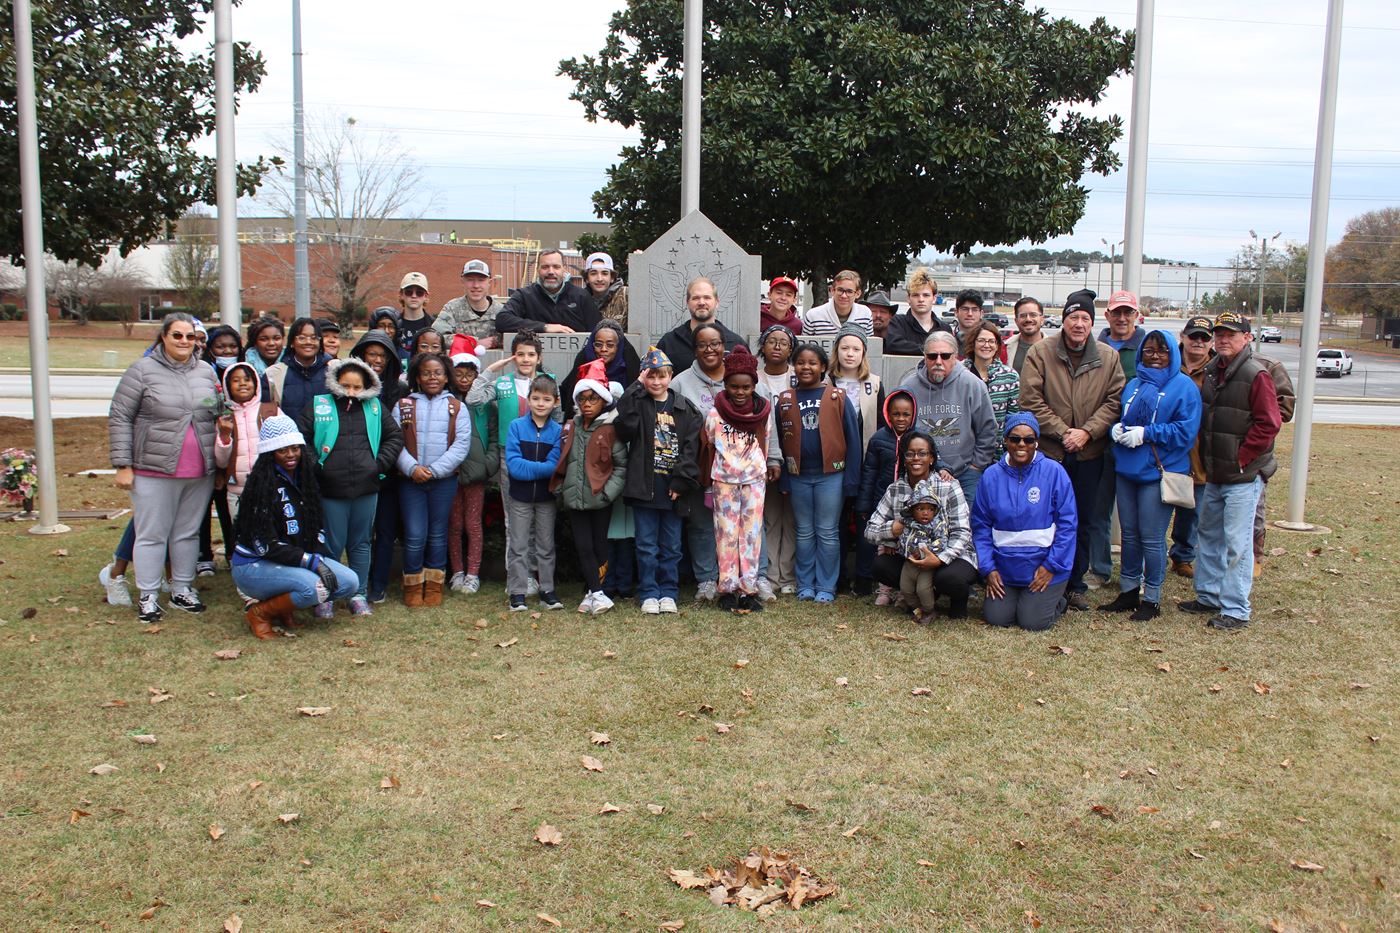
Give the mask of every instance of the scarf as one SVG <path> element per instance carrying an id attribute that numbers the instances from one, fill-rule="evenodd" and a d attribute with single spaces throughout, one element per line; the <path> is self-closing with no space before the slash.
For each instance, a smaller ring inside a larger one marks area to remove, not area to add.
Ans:
<path id="1" fill-rule="evenodd" d="M 769 403 L 756 394 L 751 397 L 751 412 L 741 412 L 736 408 L 725 391 L 715 395 L 714 403 L 716 411 L 725 423 L 738 430 L 759 436 L 765 433 L 769 416 Z"/>

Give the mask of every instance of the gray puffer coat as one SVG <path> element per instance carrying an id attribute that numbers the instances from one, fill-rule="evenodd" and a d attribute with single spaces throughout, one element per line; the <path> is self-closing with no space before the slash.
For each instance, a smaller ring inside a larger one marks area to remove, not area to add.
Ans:
<path id="1" fill-rule="evenodd" d="M 118 469 L 126 467 L 168 474 L 175 473 L 188 427 L 193 425 L 205 462 L 206 474 L 216 469 L 213 451 L 220 405 L 218 385 L 213 367 L 196 356 L 182 364 L 175 363 L 159 345 L 149 354 L 130 366 L 119 382 L 109 412 L 109 442 L 111 464 Z"/>

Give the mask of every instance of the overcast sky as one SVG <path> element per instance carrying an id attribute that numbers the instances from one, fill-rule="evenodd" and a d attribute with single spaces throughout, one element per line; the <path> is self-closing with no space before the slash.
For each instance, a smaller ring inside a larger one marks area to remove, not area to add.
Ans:
<path id="1" fill-rule="evenodd" d="M 378 0 L 303 0 L 305 91 L 309 120 L 352 115 L 366 130 L 394 133 L 425 169 L 424 198 L 433 216 L 492 219 L 593 220 L 590 196 L 633 132 L 614 125 L 586 123 L 580 105 L 567 99 L 572 83 L 555 75 L 559 60 L 600 50 L 611 14 L 624 0 L 547 0 L 493 4 L 419 0 L 390 5 Z M 1211 263 L 1222 262 L 1249 239 L 1248 229 L 1306 242 L 1324 37 L 1325 0 L 1175 0 L 1157 3 L 1145 248 L 1149 255 Z M 1330 226 L 1334 243 L 1350 216 L 1400 202 L 1400 82 L 1395 79 L 1395 0 L 1350 0 L 1346 7 Z M 245 0 L 234 12 L 235 37 L 253 43 L 267 58 L 268 73 L 260 91 L 243 102 L 236 129 L 239 158 L 270 152 L 276 139 L 291 139 L 291 9 L 287 0 Z M 1087 176 L 1089 208 L 1073 234 L 1049 245 L 1089 249 L 1122 240 L 1125 177 Z M 1118 28 L 1134 27 L 1135 0 L 1064 0 L 1068 5 L 1046 4 L 1049 13 L 1085 22 L 1101 15 Z M 1132 79 L 1114 81 L 1100 110 L 1129 117 Z M 1118 147 L 1126 155 L 1127 132 Z"/>

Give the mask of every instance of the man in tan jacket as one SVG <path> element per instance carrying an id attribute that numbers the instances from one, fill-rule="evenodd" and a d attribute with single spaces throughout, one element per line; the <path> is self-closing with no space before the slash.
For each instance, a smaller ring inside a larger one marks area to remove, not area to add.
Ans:
<path id="1" fill-rule="evenodd" d="M 1078 611 L 1089 609 L 1084 579 L 1088 564 L 1088 539 L 1103 467 L 1103 456 L 1111 426 L 1118 420 L 1125 379 L 1117 351 L 1096 341 L 1092 335 L 1095 292 L 1086 289 L 1072 293 L 1065 304 L 1061 332 L 1038 343 L 1027 353 L 1021 377 L 1020 406 L 1035 415 L 1041 426 L 1040 451 L 1063 465 L 1073 486 L 1079 520 L 1075 557 L 1066 592 L 1068 608 Z"/>

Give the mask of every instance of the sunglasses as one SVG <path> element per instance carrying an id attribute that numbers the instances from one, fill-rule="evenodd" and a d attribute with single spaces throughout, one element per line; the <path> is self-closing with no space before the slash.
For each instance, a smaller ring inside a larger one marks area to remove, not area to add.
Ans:
<path id="1" fill-rule="evenodd" d="M 939 360 L 947 361 L 953 358 L 956 354 L 952 352 L 945 352 L 939 353 L 935 352 L 926 354 L 926 359 L 930 361 Z"/>
<path id="2" fill-rule="evenodd" d="M 1212 334 L 1208 333 L 1193 333 L 1185 335 L 1188 340 L 1203 341 L 1208 341 L 1212 339 Z"/>
<path id="3" fill-rule="evenodd" d="M 427 295 L 427 291 L 417 286 L 411 286 L 402 290 L 403 294 L 409 297 L 422 297 Z"/>
<path id="4" fill-rule="evenodd" d="M 1006 444 L 1016 446 L 1034 446 L 1038 444 L 1038 438 L 1033 435 L 1008 435 L 1006 438 Z"/>
<path id="5" fill-rule="evenodd" d="M 185 342 L 197 340 L 195 332 L 174 332 L 172 331 L 167 333 L 167 337 L 178 342 Z"/>

